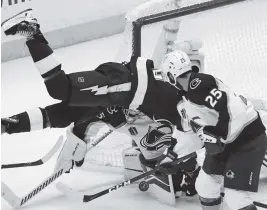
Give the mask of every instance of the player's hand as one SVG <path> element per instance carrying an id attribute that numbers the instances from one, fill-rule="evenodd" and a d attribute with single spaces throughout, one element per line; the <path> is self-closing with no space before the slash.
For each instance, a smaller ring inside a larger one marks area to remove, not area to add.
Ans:
<path id="1" fill-rule="evenodd" d="M 197 194 L 197 192 L 195 188 L 195 185 L 196 179 L 198 176 L 199 172 L 201 168 L 202 167 L 198 167 L 198 168 L 191 172 L 184 172 L 184 177 L 185 175 L 184 182 L 181 187 L 183 192 L 185 192 L 186 196 L 193 196 Z"/>
<path id="2" fill-rule="evenodd" d="M 166 148 L 163 154 L 159 158 L 157 162 L 156 166 L 160 166 L 160 168 L 159 170 L 161 174 L 166 175 L 175 174 L 177 171 L 178 169 L 179 168 L 171 163 L 176 159 L 177 159 L 178 155 L 171 149 L 170 148 Z"/>
<path id="3" fill-rule="evenodd" d="M 202 142 L 207 143 L 211 143 L 216 144 L 218 140 L 218 137 L 217 137 L 206 131 L 205 131 L 204 127 L 201 127 L 196 133 L 199 138 L 200 138 Z"/>

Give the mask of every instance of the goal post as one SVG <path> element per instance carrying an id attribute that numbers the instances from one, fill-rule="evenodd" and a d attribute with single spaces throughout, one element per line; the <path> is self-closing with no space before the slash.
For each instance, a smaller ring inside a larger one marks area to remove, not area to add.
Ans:
<path id="1" fill-rule="evenodd" d="M 210 1 L 186 7 L 182 7 L 174 10 L 164 12 L 148 16 L 142 17 L 132 22 L 132 28 L 133 26 L 132 35 L 132 55 L 135 56 L 141 56 L 142 33 L 142 27 L 147 25 L 168 20 L 193 14 L 200 12 L 203 12 L 207 10 L 210 10 L 230 5 L 236 3 L 247 1 L 248 0 L 218 0 L 214 1 Z"/>

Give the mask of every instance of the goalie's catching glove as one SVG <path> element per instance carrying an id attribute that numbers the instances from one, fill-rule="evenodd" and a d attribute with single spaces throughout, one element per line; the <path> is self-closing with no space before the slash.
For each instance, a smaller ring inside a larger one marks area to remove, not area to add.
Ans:
<path id="1" fill-rule="evenodd" d="M 161 166 L 159 170 L 162 175 L 166 175 L 175 174 L 177 171 L 179 167 L 175 165 L 172 164 L 172 163 L 176 158 L 177 160 L 178 155 L 171 149 L 173 148 L 166 148 L 163 154 L 159 158 L 157 161 L 156 166 Z"/>

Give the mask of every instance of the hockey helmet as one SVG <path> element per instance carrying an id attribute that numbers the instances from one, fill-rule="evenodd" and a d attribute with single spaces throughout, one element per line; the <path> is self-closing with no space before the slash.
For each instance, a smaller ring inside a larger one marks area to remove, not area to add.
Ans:
<path id="1" fill-rule="evenodd" d="M 174 86 L 178 89 L 180 90 L 181 88 L 182 87 L 178 84 L 176 79 L 183 74 L 192 70 L 191 63 L 190 59 L 188 55 L 182 51 L 178 50 L 173 51 L 165 55 L 161 64 L 161 67 L 164 80 Z"/>

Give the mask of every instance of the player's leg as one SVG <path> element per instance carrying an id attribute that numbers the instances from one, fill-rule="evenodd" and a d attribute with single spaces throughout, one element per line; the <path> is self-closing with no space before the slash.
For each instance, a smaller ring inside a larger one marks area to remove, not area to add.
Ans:
<path id="1" fill-rule="evenodd" d="M 26 38 L 26 44 L 28 47 L 31 56 L 34 62 L 37 69 L 44 80 L 48 91 L 50 95 L 54 98 L 62 100 L 66 99 L 68 94 L 66 91 L 67 89 L 68 91 L 69 81 L 65 73 L 61 69 L 61 63 L 57 60 L 53 51 L 50 47 L 47 41 L 41 32 L 40 27 L 38 23 L 36 18 L 32 14 L 32 8 L 27 10 L 23 11 L 3 22 L 2 25 L 4 32 L 7 36 L 14 35 L 18 35 L 22 36 Z"/>
<path id="2" fill-rule="evenodd" d="M 216 175 L 208 174 L 203 170 L 201 169 L 196 181 L 196 189 L 198 193 L 201 204 L 203 210 L 218 210 L 222 209 L 222 204 L 223 200 L 221 194 L 221 190 L 223 183 L 223 179 L 225 178 L 221 175 Z"/>
<path id="3" fill-rule="evenodd" d="M 47 90 L 51 97 L 59 100 L 66 101 L 73 106 L 107 106 L 115 104 L 126 103 L 128 102 L 128 93 L 131 89 L 131 85 L 129 81 L 129 76 L 130 72 L 128 68 L 121 64 L 117 63 L 106 63 L 101 65 L 94 71 L 79 72 L 66 75 L 64 71 L 61 68 L 61 63 L 57 60 L 53 51 L 50 47 L 47 40 L 44 37 L 40 30 L 40 26 L 37 21 L 37 19 L 33 17 L 32 10 L 26 10 L 3 22 L 2 26 L 6 35 L 20 35 L 26 37 L 26 44 L 34 62 L 40 74 L 44 80 Z M 107 97 L 108 92 L 115 93 L 119 91 L 121 96 L 117 98 L 117 94 L 113 99 L 112 94 L 109 95 L 112 97 Z M 119 86 L 109 90 L 107 86 L 118 85 L 122 84 L 122 87 Z M 116 71 L 116 75 L 114 75 L 114 70 Z M 125 94 L 121 93 L 125 90 Z M 98 89 L 98 86 L 103 87 Z"/>
<path id="4" fill-rule="evenodd" d="M 235 209 L 256 209 L 253 204 L 253 201 L 248 197 L 248 192 L 258 192 L 259 178 L 261 169 L 264 157 L 266 153 L 267 147 L 267 141 L 266 134 L 264 133 L 259 136 L 243 144 L 236 150 L 229 157 L 225 172 L 225 185 L 226 189 L 225 194 L 225 199 L 229 207 Z M 236 202 L 231 199 L 233 197 L 230 195 L 234 195 L 240 198 L 239 202 Z"/>
<path id="5" fill-rule="evenodd" d="M 86 118 L 90 118 L 94 117 L 101 111 L 99 108 L 77 107 L 70 107 L 66 102 L 62 102 L 47 106 L 43 108 L 33 108 L 21 113 L 16 114 L 12 116 L 4 118 L 1 118 L 1 129 L 2 127 L 1 134 L 6 133 L 10 134 L 26 132 L 30 132 L 42 129 L 49 128 L 64 128 L 68 126 L 74 122 L 79 122 L 79 120 Z"/>
<path id="6" fill-rule="evenodd" d="M 55 170 L 62 165 L 63 162 L 68 161 L 74 161 L 76 166 L 79 167 L 83 165 L 86 153 L 83 149 L 84 145 L 90 144 L 107 135 L 107 133 L 110 133 L 110 130 L 116 129 L 121 126 L 126 122 L 124 114 L 122 107 L 110 107 L 106 108 L 96 107 L 94 108 L 87 108 L 87 112 L 84 112 L 84 114 L 77 118 L 72 118 L 75 123 L 69 127 L 66 137 L 66 142 L 63 147 L 60 154 L 59 153 L 57 164 L 56 162 Z M 80 151 L 81 149 L 80 156 L 76 156 L 76 151 Z M 71 106 L 69 110 L 73 109 Z M 79 150 L 80 146 L 83 147 Z"/>

